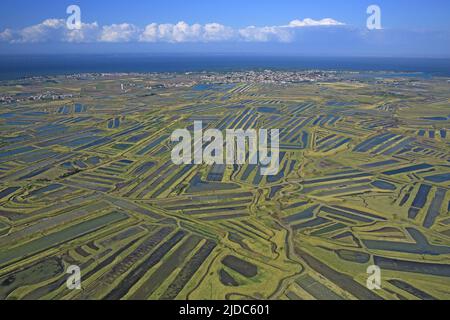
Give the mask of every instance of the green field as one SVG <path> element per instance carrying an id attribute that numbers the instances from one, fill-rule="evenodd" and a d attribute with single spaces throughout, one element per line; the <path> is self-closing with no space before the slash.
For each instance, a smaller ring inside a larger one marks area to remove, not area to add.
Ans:
<path id="1" fill-rule="evenodd" d="M 62 76 L 0 82 L 0 95 L 14 96 L 13 102 L 2 103 L 0 114 L 0 299 L 392 299 L 450 299 L 450 92 L 448 79 L 398 76 L 373 73 L 362 77 L 343 73 L 332 79 L 295 83 L 223 83 L 205 84 L 200 74 L 95 75 Z M 262 177 L 259 165 L 176 165 L 172 163 L 170 136 L 174 130 L 188 128 L 201 119 L 205 128 L 230 129 L 280 129 L 280 174 Z M 373 292 L 366 287 L 367 267 L 378 265 L 382 271 L 382 288 Z M 68 290 L 66 268 L 75 264 L 82 269 L 82 290 Z M 30 98 L 51 92 L 44 98 Z"/>

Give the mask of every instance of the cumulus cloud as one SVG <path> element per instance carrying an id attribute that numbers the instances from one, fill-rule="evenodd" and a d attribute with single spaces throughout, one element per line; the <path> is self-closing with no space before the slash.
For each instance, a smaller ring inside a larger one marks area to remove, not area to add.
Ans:
<path id="1" fill-rule="evenodd" d="M 296 34 L 297 28 L 318 27 L 322 27 L 341 26 L 345 24 L 330 18 L 319 20 L 315 20 L 308 18 L 303 20 L 295 20 L 291 21 L 288 25 L 267 27 L 258 27 L 252 26 L 241 29 L 239 32 L 240 35 L 243 40 L 253 42 L 266 42 L 271 41 L 288 42 L 292 42 L 294 39 Z"/>
<path id="2" fill-rule="evenodd" d="M 169 42 L 173 43 L 190 42 L 204 42 L 225 41 L 233 39 L 234 35 L 234 31 L 232 28 L 216 23 L 212 23 L 204 25 L 196 24 L 190 25 L 183 21 L 176 24 L 159 24 L 153 23 L 147 26 L 140 36 L 139 40 L 143 42 Z"/>
<path id="3" fill-rule="evenodd" d="M 189 25 L 184 22 L 180 22 L 176 24 L 159 24 L 153 23 L 147 26 L 146 27 L 140 38 L 141 41 L 146 42 L 182 42 L 197 41 L 201 38 L 202 26 L 198 24 Z"/>
<path id="4" fill-rule="evenodd" d="M 204 26 L 204 40 L 209 41 L 221 41 L 228 40 L 233 38 L 235 34 L 235 31 L 230 27 L 225 26 L 218 23 L 209 23 Z"/>
<path id="5" fill-rule="evenodd" d="M 239 34 L 243 40 L 251 42 L 264 42 L 273 41 L 288 42 L 292 41 L 293 35 L 291 31 L 284 27 L 276 27 L 278 26 L 270 27 L 259 27 L 251 26 L 239 30 Z"/>
<path id="6" fill-rule="evenodd" d="M 25 42 L 29 43 L 42 42 L 46 42 L 53 39 L 59 39 L 63 36 L 65 25 L 64 20 L 56 19 L 47 19 L 41 23 L 33 26 L 27 27 L 19 31 L 20 38 L 15 41 L 20 42 Z"/>
<path id="7" fill-rule="evenodd" d="M 103 26 L 101 34 L 99 38 L 99 42 L 128 42 L 137 40 L 139 37 L 140 29 L 134 25 L 126 23 L 120 24 L 115 24 L 108 26 Z"/>
<path id="8" fill-rule="evenodd" d="M 78 43 L 89 42 L 93 42 L 97 41 L 100 31 L 99 25 L 96 22 L 87 24 L 82 23 L 80 29 L 69 30 L 64 26 L 64 36 L 63 41 L 68 42 Z"/>
<path id="9" fill-rule="evenodd" d="M 87 42 L 93 42 L 98 39 L 99 27 L 97 23 L 92 23 L 88 24 L 82 23 L 80 29 L 72 30 L 68 29 L 66 25 L 66 21 L 61 19 L 47 19 L 41 23 L 18 30 L 7 29 L 0 33 L 0 41 L 4 41 L 14 43 L 32 43 L 55 42 L 72 42 L 76 43 Z"/>
<path id="10" fill-rule="evenodd" d="M 13 31 L 10 29 L 6 29 L 2 32 L 0 32 L 0 42 L 4 42 L 11 41 L 13 38 Z"/>
<path id="11" fill-rule="evenodd" d="M 288 25 L 259 27 L 253 26 L 237 29 L 217 23 L 199 24 L 189 24 L 182 21 L 175 24 L 160 24 L 152 23 L 142 29 L 135 25 L 127 23 L 100 26 L 96 23 L 82 23 L 80 29 L 72 30 L 68 29 L 64 19 L 47 19 L 41 23 L 18 30 L 7 29 L 0 33 L 0 41 L 14 43 L 68 42 L 73 43 L 107 42 L 120 43 L 137 41 L 144 42 L 165 42 L 169 43 L 237 41 L 256 42 L 266 42 L 270 41 L 285 42 L 291 42 L 295 37 L 295 30 L 299 28 L 340 26 L 344 24 L 330 18 L 319 20 L 308 19 L 291 21 Z"/>
<path id="12" fill-rule="evenodd" d="M 303 20 L 294 20 L 289 23 L 288 27 L 294 28 L 301 27 L 308 27 L 327 26 L 341 26 L 345 24 L 330 18 L 326 18 L 321 20 L 315 20 L 308 18 L 307 18 Z"/>

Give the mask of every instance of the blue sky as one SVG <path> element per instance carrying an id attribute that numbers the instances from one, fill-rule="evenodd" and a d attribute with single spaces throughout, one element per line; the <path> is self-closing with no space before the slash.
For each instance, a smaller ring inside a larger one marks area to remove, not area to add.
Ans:
<path id="1" fill-rule="evenodd" d="M 109 0 L 41 0 L 37 1 L 21 0 L 1 0 L 0 5 L 0 50 L 5 53 L 26 52 L 108 52 L 112 51 L 129 52 L 189 51 L 240 52 L 294 53 L 312 55 L 436 56 L 450 57 L 450 1 L 446 0 L 341 0 L 168 0 L 164 1 L 132 0 L 125 1 Z M 71 3 L 81 7 L 83 30 L 75 34 L 65 30 L 66 9 Z M 366 27 L 366 8 L 373 3 L 381 8 L 383 30 L 368 31 Z"/>
<path id="2" fill-rule="evenodd" d="M 23 27 L 40 22 L 48 18 L 66 18 L 65 10 L 69 4 L 76 4 L 80 6 L 85 20 L 108 24 L 127 22 L 144 25 L 150 22 L 167 23 L 177 22 L 181 20 L 191 23 L 199 23 L 218 22 L 236 27 L 241 27 L 249 25 L 279 25 L 295 19 L 330 17 L 357 26 L 364 27 L 367 17 L 365 13 L 367 7 L 372 4 L 377 4 L 383 9 L 383 23 L 386 27 L 397 28 L 450 29 L 450 1 L 444 0 L 333 0 L 202 0 L 168 0 L 164 1 L 148 0 L 84 0 L 80 1 L 72 0 L 39 0 L 35 1 L 23 0 L 2 0 L 0 6 L 0 25 L 1 29 L 16 27 Z"/>

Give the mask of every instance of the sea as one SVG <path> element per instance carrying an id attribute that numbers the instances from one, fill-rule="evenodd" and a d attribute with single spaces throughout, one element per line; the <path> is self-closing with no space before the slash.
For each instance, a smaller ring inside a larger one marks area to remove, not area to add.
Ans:
<path id="1" fill-rule="evenodd" d="M 413 73 L 431 77 L 450 77 L 450 59 L 404 58 L 330 57 L 269 56 L 249 55 L 242 56 L 236 55 L 204 54 L 200 55 L 166 54 L 95 54 L 65 55 L 61 54 L 45 55 L 35 55 L 26 54 L 22 55 L 0 55 L 0 80 L 10 80 L 38 76 L 46 76 L 85 73 L 126 73 L 179 72 L 220 72 L 254 70 L 328 70 L 343 71 L 386 72 L 402 73 L 406 76 Z"/>

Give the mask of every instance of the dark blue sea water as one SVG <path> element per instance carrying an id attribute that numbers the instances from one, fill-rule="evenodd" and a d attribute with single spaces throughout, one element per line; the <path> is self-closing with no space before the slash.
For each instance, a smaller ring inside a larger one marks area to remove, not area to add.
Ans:
<path id="1" fill-rule="evenodd" d="M 292 70 L 303 70 L 310 69 L 348 71 L 376 71 L 417 72 L 437 76 L 450 76 L 450 59 L 388 58 L 338 58 L 324 57 L 320 58 L 285 56 L 267 56 L 193 55 L 144 55 L 111 54 L 103 55 L 0 55 L 0 79 L 14 79 L 33 76 L 53 75 L 98 72 L 112 73 L 117 72 L 183 72 L 218 71 L 231 71 L 257 69 Z"/>

